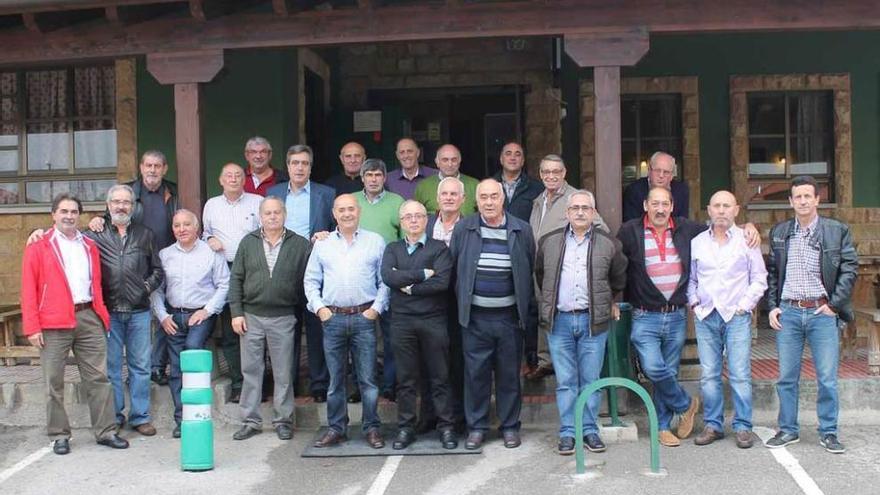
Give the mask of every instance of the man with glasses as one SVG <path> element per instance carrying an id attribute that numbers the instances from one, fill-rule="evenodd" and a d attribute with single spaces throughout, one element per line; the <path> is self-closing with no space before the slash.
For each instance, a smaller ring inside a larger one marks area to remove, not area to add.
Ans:
<path id="1" fill-rule="evenodd" d="M 648 165 L 648 176 L 640 179 L 630 184 L 623 193 L 623 222 L 643 216 L 643 204 L 648 195 L 649 190 L 655 187 L 661 187 L 671 190 L 674 206 L 672 217 L 688 217 L 689 190 L 687 184 L 682 181 L 672 180 L 676 177 L 677 167 L 674 157 L 662 151 L 657 151 L 650 157 Z"/>
<path id="2" fill-rule="evenodd" d="M 271 167 L 272 151 L 271 144 L 264 137 L 256 136 L 248 140 L 245 147 L 244 154 L 248 166 L 245 172 L 244 192 L 266 196 L 269 189 L 277 184 L 289 180 L 287 172 Z"/>
<path id="3" fill-rule="evenodd" d="M 427 372 L 421 379 L 430 383 L 430 397 L 423 395 L 421 401 L 432 401 L 443 448 L 454 449 L 458 444 L 454 430 L 449 385 L 447 317 L 448 291 L 453 264 L 453 260 L 445 244 L 426 235 L 427 215 L 424 205 L 409 199 L 399 209 L 400 222 L 406 238 L 388 244 L 384 253 L 381 270 L 383 280 L 390 290 L 390 311 L 393 315 L 391 326 L 391 341 L 397 364 L 398 433 L 391 446 L 396 450 L 404 449 L 415 440 L 417 386 L 421 369 Z"/>

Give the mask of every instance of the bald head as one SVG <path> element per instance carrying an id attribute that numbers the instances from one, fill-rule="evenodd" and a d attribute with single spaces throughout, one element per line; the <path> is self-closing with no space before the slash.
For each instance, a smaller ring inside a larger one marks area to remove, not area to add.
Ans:
<path id="1" fill-rule="evenodd" d="M 447 177 L 457 176 L 458 175 L 461 163 L 461 154 L 457 147 L 451 144 L 443 144 L 437 151 L 435 159 L 435 164 L 440 171 L 442 176 Z"/>
<path id="2" fill-rule="evenodd" d="M 357 230 L 359 223 L 360 208 L 355 196 L 351 194 L 343 194 L 336 198 L 333 205 L 333 215 L 341 232 L 345 234 L 349 234 Z"/>
<path id="3" fill-rule="evenodd" d="M 503 188 L 500 182 L 490 178 L 484 180 L 479 183 L 476 189 L 476 197 L 478 209 L 486 223 L 492 226 L 498 226 L 504 220 L 504 195 Z"/>
<path id="4" fill-rule="evenodd" d="M 355 177 L 359 175 L 361 170 L 361 167 L 365 159 L 365 151 L 362 145 L 356 142 L 347 142 L 341 149 L 339 158 L 343 165 L 344 173 L 350 177 Z"/>
<path id="5" fill-rule="evenodd" d="M 735 219 L 739 212 L 739 206 L 735 197 L 731 192 L 725 190 L 721 190 L 712 195 L 707 209 L 712 225 L 713 230 L 720 232 L 726 231 L 735 224 Z"/>
<path id="6" fill-rule="evenodd" d="M 418 166 L 420 151 L 416 142 L 410 138 L 402 138 L 397 142 L 396 149 L 396 157 L 402 169 L 408 172 L 414 171 Z"/>

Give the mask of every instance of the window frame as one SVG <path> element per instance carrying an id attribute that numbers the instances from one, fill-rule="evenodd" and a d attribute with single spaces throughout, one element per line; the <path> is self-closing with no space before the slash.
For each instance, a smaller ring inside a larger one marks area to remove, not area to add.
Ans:
<path id="1" fill-rule="evenodd" d="M 621 147 L 628 142 L 635 142 L 636 157 L 643 156 L 641 152 L 643 141 L 670 141 L 674 139 L 678 140 L 679 151 L 671 154 L 676 157 L 676 172 L 674 179 L 680 180 L 684 175 L 685 166 L 683 154 L 685 137 L 684 123 L 682 118 L 684 101 L 684 95 L 678 92 L 634 93 L 621 92 L 621 107 L 628 100 L 634 101 L 639 108 L 636 113 L 635 132 L 636 136 L 632 138 L 624 137 L 621 131 Z M 642 102 L 651 100 L 660 101 L 674 100 L 677 104 L 678 117 L 679 123 L 677 136 L 641 136 L 641 106 Z M 642 175 L 640 165 L 642 161 L 647 162 L 651 155 L 658 150 L 656 149 L 647 153 L 644 160 L 640 160 L 636 165 L 638 167 L 635 180 L 626 181 L 623 174 L 623 169 L 629 164 L 621 163 L 621 179 L 624 189 L 628 184 L 648 175 Z M 623 128 L 623 112 L 621 112 L 621 128 Z"/>

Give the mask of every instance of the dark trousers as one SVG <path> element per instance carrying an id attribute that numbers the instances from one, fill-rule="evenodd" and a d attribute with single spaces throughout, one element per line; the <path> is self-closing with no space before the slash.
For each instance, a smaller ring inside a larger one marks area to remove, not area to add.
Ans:
<path id="1" fill-rule="evenodd" d="M 415 316 L 411 315 L 395 314 L 391 324 L 391 344 L 396 362 L 397 381 L 398 428 L 413 430 L 416 422 L 416 400 L 420 374 L 422 379 L 430 384 L 431 395 L 422 395 L 422 402 L 431 402 L 438 418 L 438 429 L 442 430 L 451 428 L 453 424 L 448 378 L 449 372 L 448 354 L 449 346 L 446 314 Z M 423 367 L 427 373 L 422 374 Z"/>
<path id="2" fill-rule="evenodd" d="M 449 343 L 449 354 L 448 358 L 449 370 L 449 400 L 451 405 L 453 421 L 456 425 L 464 424 L 464 359 L 462 347 L 462 328 L 458 323 L 457 305 L 451 296 L 447 317 L 447 332 Z M 420 422 L 429 424 L 437 422 L 437 415 L 431 400 L 421 400 L 419 416 Z M 421 370 L 420 391 L 423 398 L 432 397 L 430 382 L 424 378 L 428 376 L 428 372 L 423 361 Z"/>
<path id="3" fill-rule="evenodd" d="M 309 390 L 310 394 L 326 393 L 329 382 L 329 375 L 325 359 L 323 345 L 323 332 L 320 320 L 303 305 L 297 308 L 296 316 L 297 320 L 294 337 L 293 383 L 297 385 L 300 365 L 302 328 L 305 326 L 307 353 L 308 358 Z"/>
<path id="4" fill-rule="evenodd" d="M 520 370 L 523 345 L 523 334 L 515 307 L 499 309 L 489 309 L 472 307 L 469 325 L 463 330 L 464 374 L 465 379 L 464 398 L 464 409 L 469 431 L 489 431 L 489 410 L 491 397 L 493 372 L 495 379 L 496 410 L 500 423 L 500 431 L 519 430 L 522 397 L 520 381 Z"/>
<path id="5" fill-rule="evenodd" d="M 231 383 L 231 390 L 240 392 L 243 384 L 243 378 L 241 370 L 240 345 L 240 336 L 235 333 L 232 328 L 230 308 L 227 303 L 220 314 L 221 330 L 220 347 L 222 350 L 227 366 Z"/>
<path id="6" fill-rule="evenodd" d="M 180 353 L 186 350 L 203 349 L 213 327 L 215 317 L 211 316 L 197 325 L 189 326 L 188 321 L 193 313 L 192 311 L 171 310 L 169 314 L 177 325 L 177 333 L 173 335 L 166 335 L 169 351 L 169 356 L 171 367 L 169 378 L 169 386 L 174 406 L 174 420 L 179 425 L 182 418 L 182 405 L 181 401 L 182 377 L 180 366 Z"/>

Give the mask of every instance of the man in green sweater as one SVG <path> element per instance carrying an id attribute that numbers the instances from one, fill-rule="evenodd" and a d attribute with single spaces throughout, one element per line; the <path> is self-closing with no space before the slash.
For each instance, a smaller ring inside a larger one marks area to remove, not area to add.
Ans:
<path id="1" fill-rule="evenodd" d="M 461 209 L 462 216 L 467 216 L 477 211 L 476 204 L 476 188 L 479 181 L 472 177 L 460 173 L 461 154 L 457 147 L 451 144 L 445 144 L 438 149 L 435 158 L 435 163 L 440 172 L 439 175 L 429 177 L 420 182 L 415 191 L 414 199 L 424 205 L 429 214 L 435 214 L 439 208 L 437 200 L 437 190 L 440 180 L 445 177 L 456 177 L 464 183 L 465 193 L 464 203 Z"/>
<path id="2" fill-rule="evenodd" d="M 262 383 L 265 365 L 264 352 L 268 349 L 274 380 L 273 405 L 274 409 L 273 426 L 280 440 L 291 440 L 294 406 L 292 374 L 295 316 L 297 306 L 305 303 L 302 280 L 311 250 L 309 241 L 284 227 L 286 216 L 285 201 L 270 195 L 261 202 L 259 211 L 262 228 L 246 235 L 240 243 L 233 263 L 228 297 L 233 331 L 241 337 L 241 363 L 243 379 L 240 404 L 243 426 L 232 436 L 236 440 L 244 440 L 262 432 L 262 419 L 260 411 Z"/>

